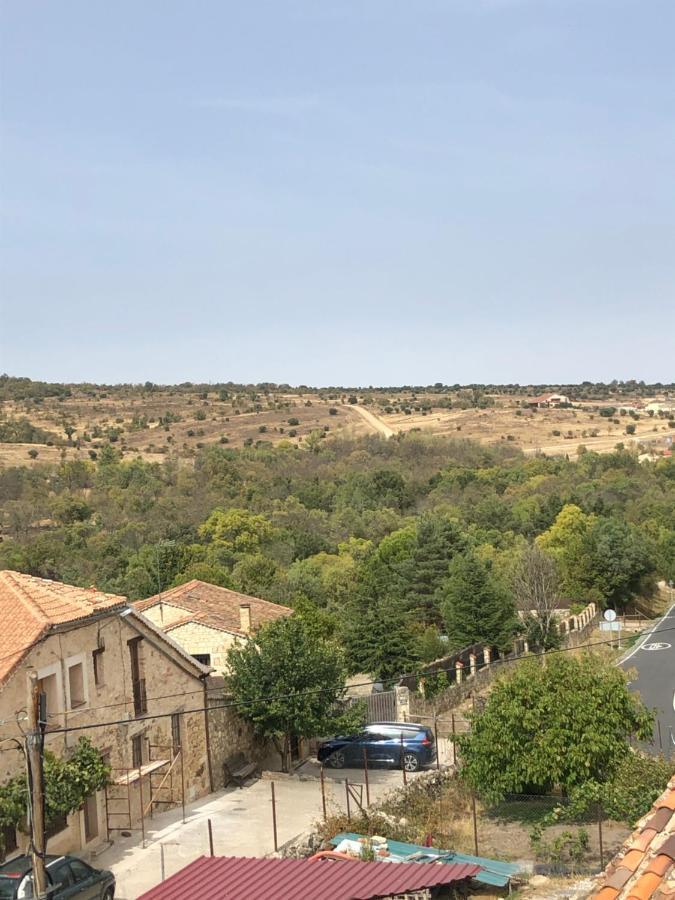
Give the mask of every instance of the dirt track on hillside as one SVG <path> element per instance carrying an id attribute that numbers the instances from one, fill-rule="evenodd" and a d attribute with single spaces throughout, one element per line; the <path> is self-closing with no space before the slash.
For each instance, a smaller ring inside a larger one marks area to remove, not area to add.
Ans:
<path id="1" fill-rule="evenodd" d="M 385 437 L 389 438 L 393 436 L 395 432 L 380 419 L 364 407 L 357 405 L 352 405 L 349 409 L 361 415 L 364 420 L 373 428 Z"/>

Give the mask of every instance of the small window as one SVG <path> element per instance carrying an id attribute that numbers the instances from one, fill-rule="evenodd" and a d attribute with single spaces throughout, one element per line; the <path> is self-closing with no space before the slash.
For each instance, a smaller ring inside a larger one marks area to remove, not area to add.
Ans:
<path id="1" fill-rule="evenodd" d="M 141 767 L 143 763 L 143 737 L 141 734 L 131 738 L 132 748 L 132 767 L 137 768 Z"/>
<path id="2" fill-rule="evenodd" d="M 46 694 L 47 714 L 48 718 L 61 711 L 59 700 L 58 682 L 56 674 L 53 674 L 39 679 L 38 686 L 39 692 Z"/>
<path id="3" fill-rule="evenodd" d="M 172 743 L 174 752 L 180 750 L 181 746 L 181 731 L 180 714 L 172 714 L 171 719 Z"/>
<path id="4" fill-rule="evenodd" d="M 74 709 L 85 705 L 86 701 L 84 689 L 84 673 L 82 663 L 78 663 L 68 667 L 68 677 L 70 704 L 70 708 Z"/>
<path id="5" fill-rule="evenodd" d="M 94 676 L 94 682 L 97 687 L 104 685 L 104 657 L 105 647 L 99 647 L 92 652 L 92 657 Z"/>
<path id="6" fill-rule="evenodd" d="M 192 654 L 194 659 L 198 662 L 206 666 L 211 666 L 211 655 L 207 653 L 208 654 Z"/>

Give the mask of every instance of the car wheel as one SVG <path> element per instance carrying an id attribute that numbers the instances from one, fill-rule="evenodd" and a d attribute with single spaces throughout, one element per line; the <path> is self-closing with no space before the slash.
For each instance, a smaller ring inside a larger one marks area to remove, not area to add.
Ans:
<path id="1" fill-rule="evenodd" d="M 417 771 L 420 767 L 420 763 L 418 757 L 413 753 L 408 753 L 403 754 L 403 766 L 406 772 L 413 772 Z"/>
<path id="2" fill-rule="evenodd" d="M 330 766 L 334 768 L 339 769 L 344 768 L 345 764 L 345 756 L 344 752 L 340 750 L 335 750 L 331 755 L 328 761 Z"/>
<path id="3" fill-rule="evenodd" d="M 102 900 L 114 900 L 114 888 L 112 887 L 108 887 L 110 888 L 107 888 L 103 895 Z"/>

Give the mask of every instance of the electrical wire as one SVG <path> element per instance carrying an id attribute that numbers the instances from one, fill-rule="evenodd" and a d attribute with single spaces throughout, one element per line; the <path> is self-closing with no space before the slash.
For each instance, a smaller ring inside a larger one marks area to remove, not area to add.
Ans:
<path id="1" fill-rule="evenodd" d="M 331 686 L 277 695 L 271 695 L 247 701 L 234 700 L 224 703 L 165 713 L 148 714 L 132 719 L 122 719 L 49 729 L 49 734 L 62 734 L 102 727 L 126 724 L 130 721 L 139 722 L 169 717 L 177 713 L 186 714 L 231 708 L 240 708 L 257 704 L 333 692 L 335 687 Z M 567 652 L 576 652 L 580 650 L 614 643 L 614 639 L 590 642 L 577 647 L 556 648 L 541 654 L 531 654 L 510 658 L 503 657 L 490 663 L 490 668 L 503 664 L 526 661 Z M 399 682 L 405 678 L 426 677 L 442 672 L 454 671 L 456 666 L 435 669 L 431 672 L 425 671 L 405 673 L 396 678 Z M 382 682 L 377 678 L 351 684 L 350 688 L 369 686 Z M 174 699 L 202 691 L 178 693 L 158 698 L 147 698 L 149 703 L 151 699 Z M 81 712 L 114 707 L 121 704 L 117 703 L 103 706 L 90 708 Z M 675 626 L 667 629 L 661 629 L 659 633 L 675 631 Z M 483 665 L 481 670 L 489 666 Z M 131 703 L 132 699 L 124 702 Z"/>

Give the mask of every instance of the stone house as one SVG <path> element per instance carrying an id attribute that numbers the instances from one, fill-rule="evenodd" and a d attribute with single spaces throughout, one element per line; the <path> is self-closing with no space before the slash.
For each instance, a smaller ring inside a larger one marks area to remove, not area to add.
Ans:
<path id="1" fill-rule="evenodd" d="M 210 667 L 204 666 L 121 597 L 4 570 L 0 574 L 0 710 L 3 743 L 0 755 L 0 785 L 24 769 L 23 752 L 10 738 L 21 740 L 30 671 L 36 672 L 47 703 L 46 749 L 66 758 L 83 734 L 103 753 L 112 769 L 112 786 L 90 797 L 81 810 L 52 825 L 48 852 L 88 851 L 123 830 L 137 827 L 151 810 L 194 800 L 221 786 L 223 754 L 237 748 L 251 756 L 255 750 L 251 730 L 226 706 L 224 694 L 209 684 Z M 4 831 L 5 852 L 26 848 L 27 836 L 12 828 Z"/>
<path id="2" fill-rule="evenodd" d="M 292 609 L 198 580 L 193 580 L 184 584 L 141 601 L 134 602 L 134 607 L 202 664 L 212 666 L 220 675 L 227 672 L 227 650 L 238 641 L 246 639 L 262 624 L 292 614 Z"/>

